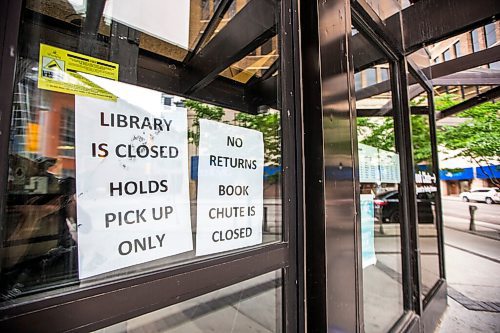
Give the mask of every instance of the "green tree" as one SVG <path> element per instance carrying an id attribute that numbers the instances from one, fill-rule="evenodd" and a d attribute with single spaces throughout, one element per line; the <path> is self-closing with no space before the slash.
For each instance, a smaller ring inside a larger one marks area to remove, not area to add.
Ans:
<path id="1" fill-rule="evenodd" d="M 500 164 L 500 102 L 487 102 L 458 113 L 455 117 L 463 119 L 463 121 L 457 125 L 440 127 L 437 133 L 439 144 L 448 149 L 459 152 L 455 156 L 465 157 L 471 159 L 482 168 L 485 174 L 494 174 L 490 163 Z M 445 95 L 436 99 L 436 109 L 441 110 L 447 108 L 442 105 L 447 104 L 453 101 L 453 95 Z M 500 187 L 500 183 L 499 179 L 494 177 L 489 178 L 496 186 Z"/>
<path id="2" fill-rule="evenodd" d="M 263 133 L 265 156 L 265 165 L 278 166 L 281 160 L 281 142 L 279 132 L 280 134 L 280 118 L 278 112 L 275 113 L 269 113 L 254 115 L 243 113 L 238 113 L 235 117 L 236 124 L 239 126 L 251 129 L 257 130 Z"/>
<path id="3" fill-rule="evenodd" d="M 392 117 L 377 118 L 373 119 L 363 117 L 357 119 L 358 135 L 361 143 L 387 151 L 395 151 L 394 121 Z M 429 131 L 429 124 L 427 116 L 417 115 L 412 115 L 411 117 L 412 135 L 415 163 L 420 163 L 426 161 L 430 161 L 432 152 Z"/>
<path id="4" fill-rule="evenodd" d="M 194 111 L 195 115 L 193 123 L 191 127 L 188 131 L 188 139 L 198 147 L 200 134 L 199 129 L 199 119 L 206 119 L 218 121 L 221 121 L 224 115 L 224 111 L 222 107 L 212 106 L 197 101 L 189 100 L 184 101 L 185 106 Z"/>
<path id="5" fill-rule="evenodd" d="M 453 157 L 458 156 L 468 158 L 474 161 L 482 168 L 484 173 L 492 175 L 493 171 L 491 166 L 484 166 L 492 163 L 500 165 L 500 102 L 487 102 L 461 112 L 454 116 L 463 120 L 458 125 L 437 127 L 437 135 L 438 143 L 446 149 L 459 152 Z M 394 151 L 395 143 L 393 118 L 389 117 L 382 119 L 358 118 L 358 135 L 361 143 L 385 150 Z M 431 148 L 428 117 L 420 115 L 412 115 L 411 120 L 413 147 L 415 163 L 419 163 L 431 160 Z M 452 94 L 443 94 L 434 98 L 436 111 L 442 111 L 460 103 L 460 97 Z M 426 100 L 421 98 L 411 102 L 412 105 L 420 105 Z M 494 177 L 489 178 L 495 185 L 500 187 L 500 181 Z"/>
<path id="6" fill-rule="evenodd" d="M 244 113 L 237 113 L 234 120 L 236 125 L 247 128 L 257 130 L 263 133 L 264 146 L 265 152 L 265 164 L 271 166 L 279 166 L 281 159 L 280 122 L 279 113 L 268 112 L 264 114 L 252 115 Z M 191 142 L 198 146 L 199 142 L 199 119 L 207 119 L 217 121 L 221 121 L 225 113 L 223 108 L 209 105 L 197 101 L 189 100 L 184 101 L 185 106 L 194 111 L 195 115 L 191 129 L 188 130 L 188 136 Z"/>

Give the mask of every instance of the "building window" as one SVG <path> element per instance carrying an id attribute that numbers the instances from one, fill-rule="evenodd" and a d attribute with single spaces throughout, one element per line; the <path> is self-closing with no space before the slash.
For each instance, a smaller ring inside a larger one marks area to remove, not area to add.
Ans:
<path id="1" fill-rule="evenodd" d="M 366 80 L 367 86 L 369 86 L 373 85 L 377 83 L 376 78 L 376 69 L 374 68 L 370 68 L 366 70 Z"/>
<path id="2" fill-rule="evenodd" d="M 441 62 L 441 56 L 437 56 L 439 57 L 434 58 L 433 62 L 436 64 Z"/>
<path id="3" fill-rule="evenodd" d="M 362 88 L 362 80 L 361 73 L 359 72 L 354 74 L 355 82 L 355 89 L 358 90 Z"/>
<path id="4" fill-rule="evenodd" d="M 457 41 L 454 45 L 455 56 L 458 57 L 462 56 L 461 48 L 461 44 L 460 41 Z"/>
<path id="5" fill-rule="evenodd" d="M 448 49 L 444 51 L 443 54 L 444 61 L 452 60 L 451 59 L 451 53 L 450 49 Z"/>
<path id="6" fill-rule="evenodd" d="M 496 34 L 495 23 L 490 23 L 484 27 L 486 44 L 486 48 L 487 46 L 488 48 L 492 46 L 496 43 L 497 39 L 496 38 Z"/>
<path id="7" fill-rule="evenodd" d="M 500 70 L 500 61 L 496 61 L 498 62 L 491 63 L 489 64 L 489 68 L 492 69 Z"/>
<path id="8" fill-rule="evenodd" d="M 388 80 L 389 74 L 389 69 L 387 68 L 380 68 L 381 81 L 385 81 Z"/>
<path id="9" fill-rule="evenodd" d="M 473 52 L 476 52 L 480 50 L 479 36 L 478 29 L 475 29 L 471 31 L 471 36 L 472 46 Z"/>

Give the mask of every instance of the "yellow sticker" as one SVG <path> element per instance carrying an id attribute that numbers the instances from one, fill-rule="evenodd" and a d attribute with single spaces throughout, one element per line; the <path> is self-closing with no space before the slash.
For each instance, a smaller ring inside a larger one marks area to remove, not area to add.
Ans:
<path id="1" fill-rule="evenodd" d="M 92 57 L 44 44 L 40 44 L 38 80 L 38 88 L 54 91 L 72 94 L 87 96 L 116 101 L 116 96 L 105 90 L 80 74 L 80 72 L 118 81 L 118 75 L 119 65 L 115 63 Z"/>

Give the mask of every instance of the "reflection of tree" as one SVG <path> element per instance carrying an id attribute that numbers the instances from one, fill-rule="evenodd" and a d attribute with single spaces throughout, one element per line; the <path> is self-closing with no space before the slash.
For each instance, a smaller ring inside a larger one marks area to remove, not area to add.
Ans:
<path id="1" fill-rule="evenodd" d="M 500 102 L 487 102 L 461 112 L 453 117 L 462 118 L 463 122 L 452 126 L 443 126 L 438 128 L 437 135 L 439 144 L 449 150 L 459 152 L 452 157 L 464 157 L 474 161 L 480 166 L 484 174 L 488 175 L 493 184 L 500 187 L 500 180 L 494 176 L 494 170 L 490 163 L 500 164 Z M 395 146 L 394 123 L 391 117 L 373 119 L 361 117 L 357 119 L 358 135 L 361 143 L 384 150 L 393 151 Z M 428 116 L 418 115 L 411 115 L 411 122 L 414 158 L 414 162 L 419 163 L 431 160 L 431 149 L 429 121 Z M 452 94 L 443 94 L 435 98 L 435 107 L 438 112 L 460 103 L 460 97 Z M 425 99 L 411 101 L 411 105 L 420 105 L 425 102 Z"/>
<path id="2" fill-rule="evenodd" d="M 395 151 L 394 121 L 392 117 L 387 117 L 382 120 L 374 120 L 367 118 L 358 118 L 358 137 L 361 138 L 360 142 L 367 145 L 388 151 Z M 419 163 L 427 161 L 431 161 L 431 145 L 429 133 L 429 124 L 427 116 L 412 115 L 411 120 L 414 155 L 414 162 Z"/>
<path id="3" fill-rule="evenodd" d="M 464 121 L 454 126 L 443 126 L 437 133 L 439 144 L 450 150 L 459 152 L 452 157 L 464 157 L 472 160 L 479 165 L 484 174 L 488 175 L 493 184 L 500 187 L 500 180 L 494 176 L 494 171 L 491 163 L 500 164 L 500 102 L 487 102 L 458 113 L 455 117 L 460 118 Z M 459 103 L 457 95 L 447 94 L 436 97 L 436 110 L 442 110 Z"/>
<path id="4" fill-rule="evenodd" d="M 278 112 L 273 113 L 268 113 L 255 115 L 251 115 L 243 113 L 236 114 L 235 120 L 237 125 L 247 128 L 257 130 L 263 133 L 265 153 L 265 164 L 269 166 L 277 166 L 280 164 L 281 156 L 281 152 L 280 137 L 279 133 L 280 129 L 280 118 Z"/>
<path id="5" fill-rule="evenodd" d="M 195 115 L 193 123 L 188 131 L 188 135 L 190 143 L 194 143 L 198 147 L 200 135 L 199 128 L 199 119 L 205 119 L 217 121 L 221 121 L 224 115 L 224 111 L 222 107 L 211 106 L 197 101 L 189 100 L 185 100 L 184 105 L 188 108 L 194 111 Z"/>
<path id="6" fill-rule="evenodd" d="M 279 112 L 269 112 L 264 114 L 253 115 L 242 113 L 237 113 L 234 119 L 235 125 L 251 129 L 257 130 L 263 133 L 265 156 L 265 164 L 268 166 L 279 166 L 281 158 L 280 123 Z M 189 140 L 198 147 L 200 134 L 199 131 L 199 119 L 206 119 L 218 121 L 222 121 L 223 117 L 225 113 L 223 108 L 209 105 L 190 100 L 184 101 L 185 106 L 194 111 L 195 115 L 192 125 L 188 132 Z"/>

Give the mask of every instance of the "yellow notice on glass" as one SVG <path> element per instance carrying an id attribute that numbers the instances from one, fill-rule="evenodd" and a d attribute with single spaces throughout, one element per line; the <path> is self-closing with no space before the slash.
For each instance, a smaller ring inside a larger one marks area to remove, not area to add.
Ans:
<path id="1" fill-rule="evenodd" d="M 87 96 L 103 99 L 116 101 L 116 96 L 97 85 L 80 74 L 84 73 L 109 79 L 118 80 L 118 75 L 119 65 L 115 63 L 73 52 L 44 44 L 40 44 L 39 66 L 38 77 L 38 88 L 48 90 L 72 94 Z"/>

